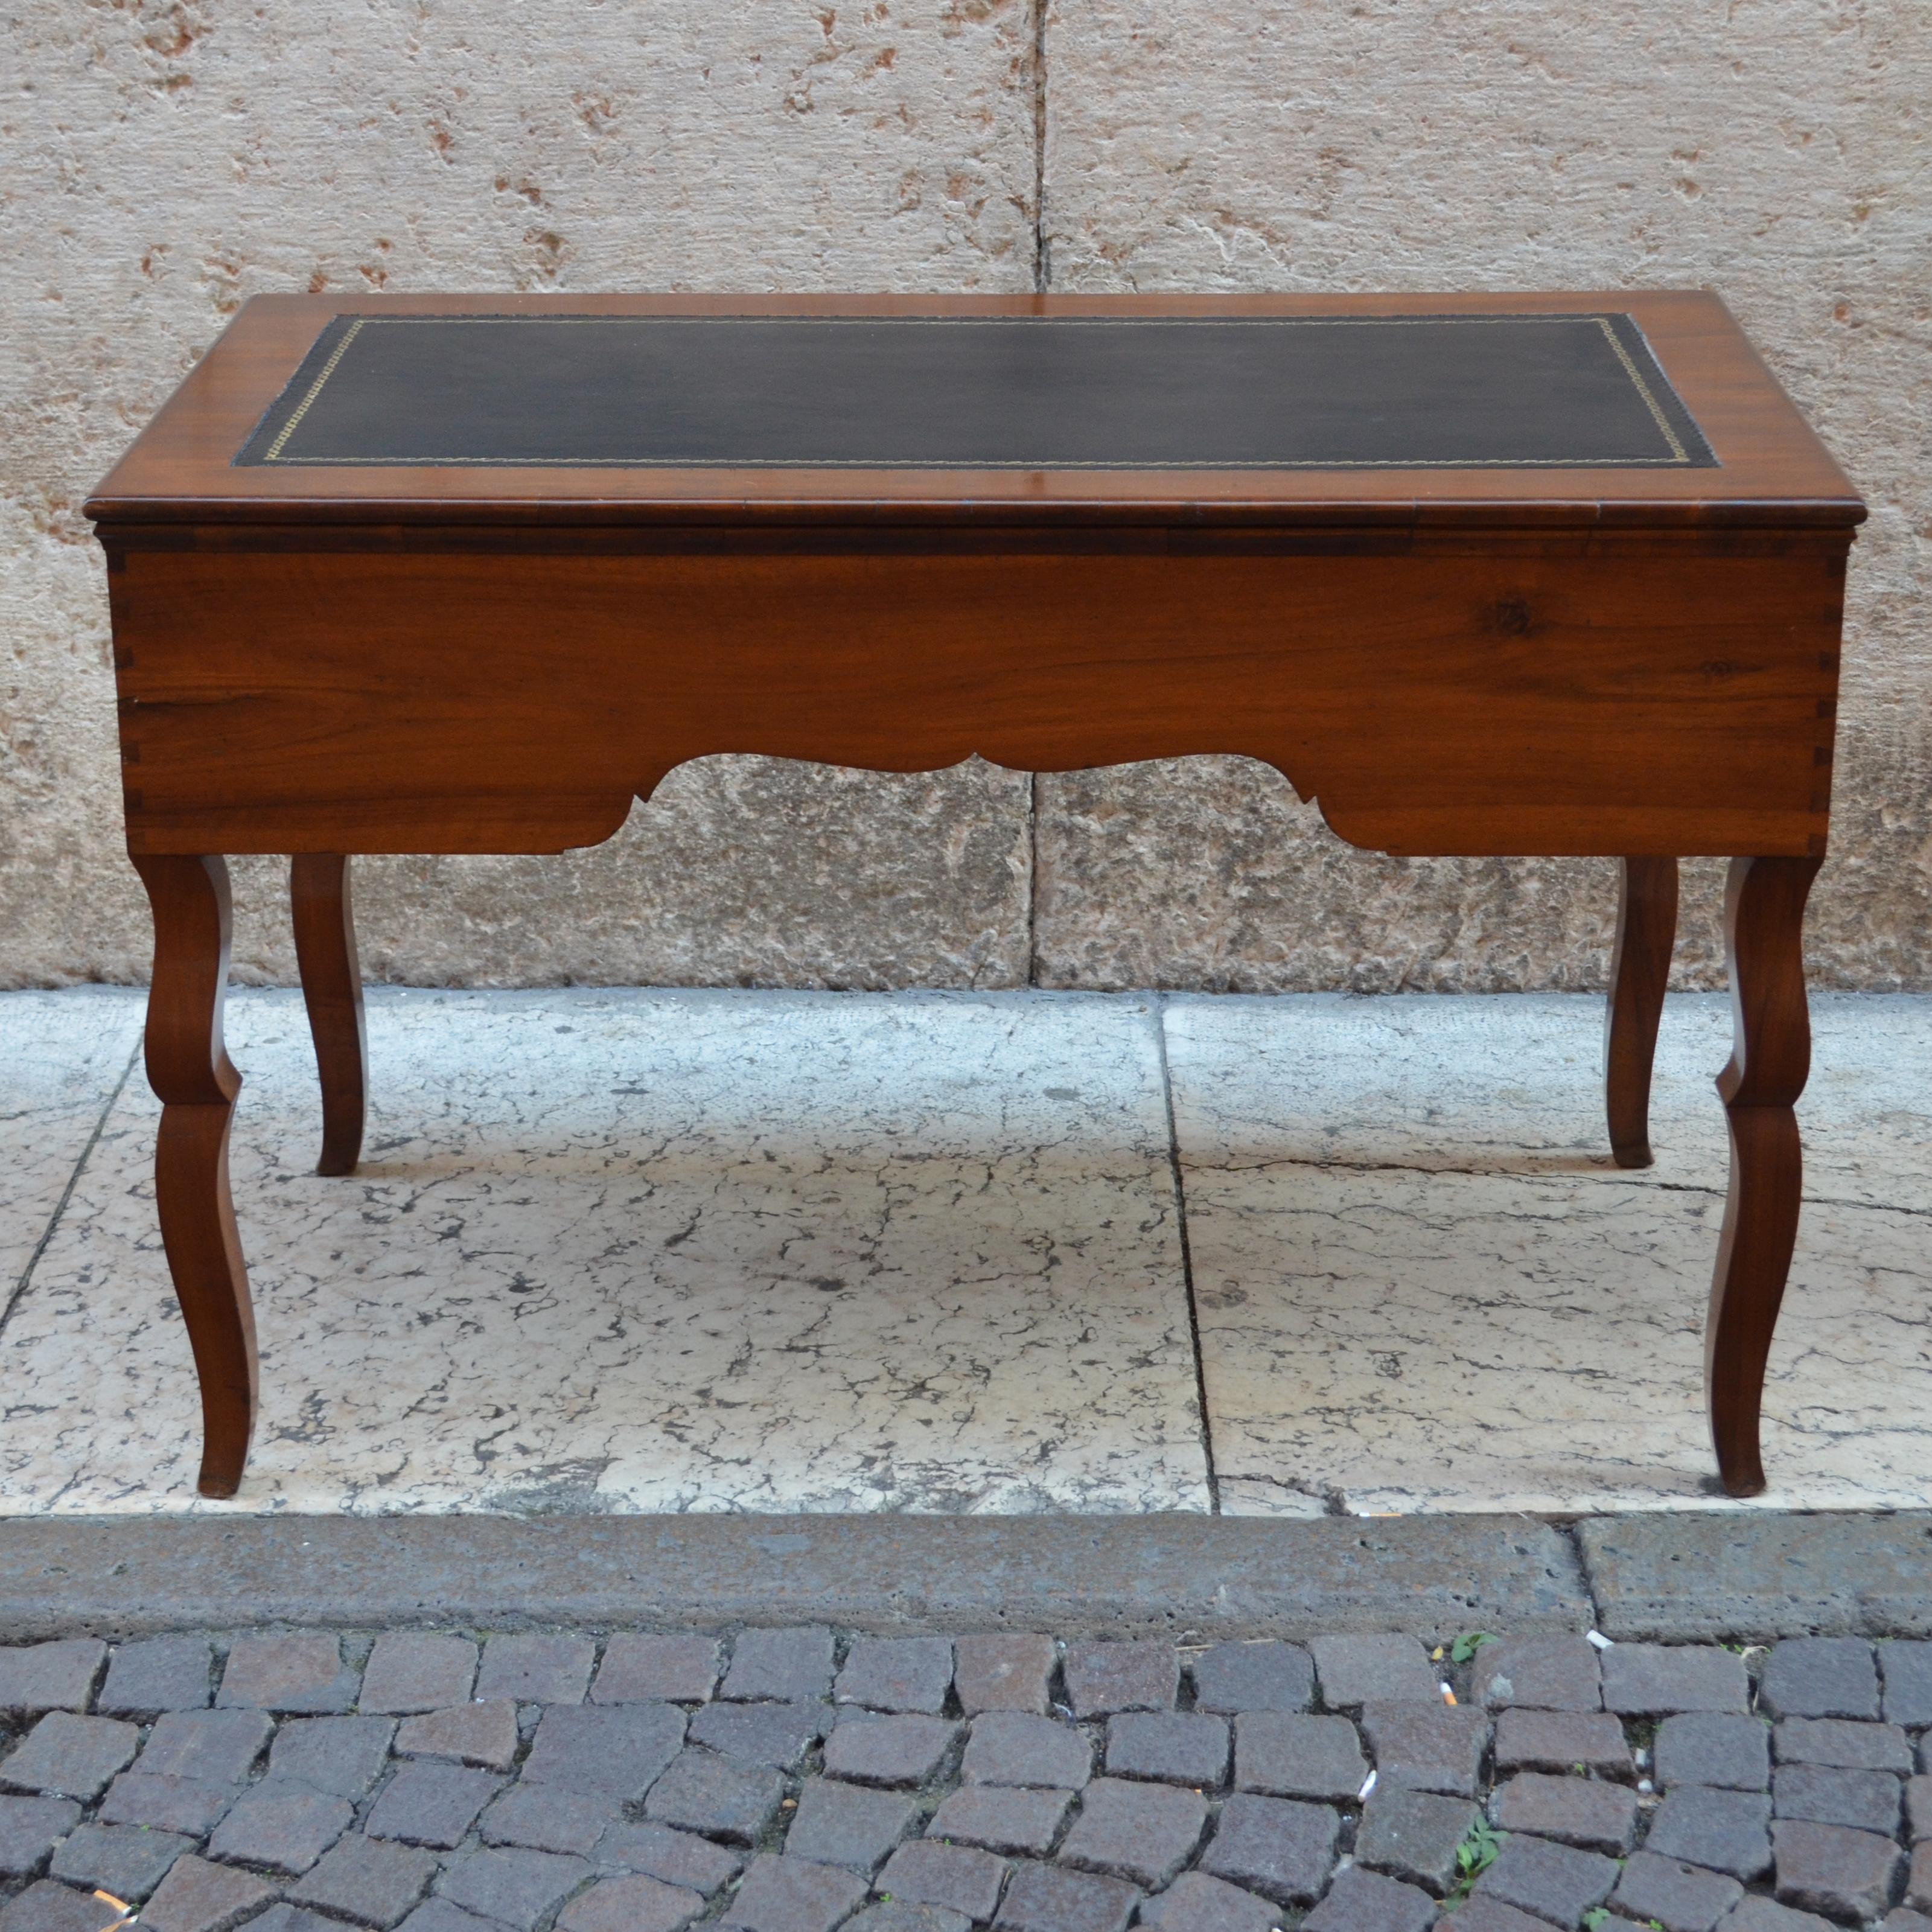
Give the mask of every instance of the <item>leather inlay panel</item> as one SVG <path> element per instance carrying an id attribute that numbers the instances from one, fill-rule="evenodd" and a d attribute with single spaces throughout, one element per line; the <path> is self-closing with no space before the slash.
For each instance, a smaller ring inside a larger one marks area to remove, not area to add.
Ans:
<path id="1" fill-rule="evenodd" d="M 1615 313 L 1226 317 L 412 315 L 390 313 L 335 317 L 233 460 L 238 465 L 947 469 L 1708 468 L 1717 460 L 1629 316 Z"/>

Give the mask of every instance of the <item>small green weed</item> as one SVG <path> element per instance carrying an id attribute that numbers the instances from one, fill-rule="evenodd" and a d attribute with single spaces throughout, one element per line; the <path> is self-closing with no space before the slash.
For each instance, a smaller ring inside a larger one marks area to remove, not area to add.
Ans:
<path id="1" fill-rule="evenodd" d="M 1452 1662 L 1458 1665 L 1466 1664 L 1481 1646 L 1499 1640 L 1492 1634 L 1484 1632 L 1472 1632 L 1459 1635 L 1450 1645 L 1449 1654 Z"/>
<path id="2" fill-rule="evenodd" d="M 1476 1879 L 1494 1862 L 1501 1848 L 1502 1840 L 1488 1820 L 1478 1816 L 1456 1851 L 1457 1882 L 1449 1897 L 1451 1902 L 1466 1898 Z"/>

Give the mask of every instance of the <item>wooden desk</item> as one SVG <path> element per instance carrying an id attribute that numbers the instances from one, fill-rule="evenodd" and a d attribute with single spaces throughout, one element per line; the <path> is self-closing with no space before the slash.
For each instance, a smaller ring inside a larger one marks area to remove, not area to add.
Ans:
<path id="1" fill-rule="evenodd" d="M 1809 1066 L 1801 920 L 1826 843 L 1845 560 L 1864 507 L 1714 296 L 1685 292 L 1379 298 L 262 298 L 250 304 L 87 505 L 108 554 L 129 850 L 151 895 L 157 934 L 146 1064 L 164 1107 L 156 1162 L 160 1226 L 201 1379 L 204 1494 L 236 1492 L 256 1404 L 252 1312 L 226 1180 L 226 1141 L 240 1079 L 223 1049 L 229 853 L 292 852 L 294 928 L 322 1080 L 324 1173 L 349 1173 L 360 1150 L 365 1066 L 347 870 L 354 852 L 547 852 L 601 842 L 683 760 L 740 752 L 910 772 L 967 758 L 1052 771 L 1203 752 L 1249 754 L 1277 767 L 1345 839 L 1397 854 L 1614 854 L 1624 869 L 1609 1024 L 1609 1137 L 1619 1163 L 1646 1165 L 1649 1068 L 1674 934 L 1678 857 L 1724 854 L 1736 1046 L 1719 1079 L 1734 1155 L 1708 1316 L 1707 1395 L 1720 1474 L 1733 1495 L 1761 1489 L 1758 1405 L 1799 1213 L 1801 1154 L 1793 1111 Z"/>

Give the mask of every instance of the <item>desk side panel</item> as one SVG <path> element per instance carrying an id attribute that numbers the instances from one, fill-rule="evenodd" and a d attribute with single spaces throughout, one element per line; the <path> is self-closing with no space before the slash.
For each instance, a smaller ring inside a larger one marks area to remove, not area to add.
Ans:
<path id="1" fill-rule="evenodd" d="M 644 554 L 235 547 L 116 549 L 110 574 L 132 851 L 550 851 L 604 839 L 676 764 L 712 752 L 756 753 L 895 771 L 938 769 L 975 754 L 1016 769 L 1063 770 L 1202 753 L 1249 754 L 1276 766 L 1353 843 L 1401 854 L 1818 854 L 1826 828 L 1844 566 L 1841 546 L 1798 538 L 1696 548 L 1684 544 L 1422 549 L 1388 554 Z"/>

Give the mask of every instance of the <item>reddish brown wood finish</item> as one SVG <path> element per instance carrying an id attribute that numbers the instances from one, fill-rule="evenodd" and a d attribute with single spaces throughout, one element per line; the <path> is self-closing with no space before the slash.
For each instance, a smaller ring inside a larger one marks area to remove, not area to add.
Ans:
<path id="1" fill-rule="evenodd" d="M 1606 1096 L 1610 1137 L 1615 1161 L 1622 1168 L 1643 1168 L 1654 1164 L 1648 1133 L 1648 1110 L 1655 1045 L 1669 975 L 1676 926 L 1678 883 L 1677 860 L 1669 857 L 1626 857 L 1621 863 L 1617 929 L 1606 1014 Z"/>
<path id="2" fill-rule="evenodd" d="M 317 1173 L 336 1177 L 353 1172 L 358 1159 L 364 1129 L 367 1048 L 363 994 L 354 933 L 349 857 L 341 854 L 297 854 L 291 861 L 291 908 L 299 974 L 316 1055 L 322 1100 L 323 1138 Z"/>
<path id="3" fill-rule="evenodd" d="M 201 1494 L 220 1498 L 235 1495 L 247 1457 L 256 1405 L 257 1370 L 252 1305 L 230 1192 L 227 1148 L 230 1123 L 242 1078 L 225 1053 L 221 1022 L 232 928 L 227 868 L 221 857 L 152 855 L 134 860 L 149 896 L 155 926 L 155 952 L 144 1045 L 148 1080 L 164 1105 L 157 1148 L 156 1196 L 164 1247 L 196 1362 L 203 1411 L 204 1448 L 198 1486 Z"/>
<path id="4" fill-rule="evenodd" d="M 1058 770 L 1216 752 L 1271 764 L 1351 842 L 1397 854 L 1600 854 L 1626 862 L 1606 1091 L 1617 1158 L 1646 1160 L 1648 1072 L 1671 939 L 1664 888 L 1678 856 L 1748 854 L 1733 896 L 1740 1047 L 1726 1093 L 1736 1158 L 1711 1332 L 1710 1406 L 1725 1482 L 1740 1494 L 1757 1484 L 1756 1404 L 1797 1210 L 1796 1097 L 1806 1049 L 1798 921 L 1826 838 L 1846 554 L 1864 507 L 1717 299 L 1706 292 L 1616 291 L 1592 295 L 1360 297 L 275 297 L 251 302 L 88 502 L 109 558 L 129 846 L 154 898 L 158 938 L 149 1064 L 165 1105 L 158 1174 L 163 1226 L 203 1383 L 209 1492 L 232 1492 L 253 1414 L 253 1345 L 224 1152 L 236 1079 L 219 1046 L 226 853 L 292 852 L 298 946 L 326 1098 L 322 1172 L 348 1172 L 359 1138 L 364 1064 L 345 854 L 545 851 L 600 842 L 680 762 L 713 752 L 754 752 L 906 772 L 977 754 L 1018 769 Z M 232 467 L 230 460 L 331 315 L 392 313 L 1220 314 L 1616 310 L 1631 314 L 1720 460 L 1717 469 L 1054 472 Z"/>
<path id="5" fill-rule="evenodd" d="M 1804 907 L 1820 862 L 1781 857 L 1733 860 L 1727 880 L 1725 928 L 1734 1017 L 1734 1052 L 1717 1083 L 1726 1111 L 1731 1141 L 1731 1175 L 1706 1326 L 1706 1383 L 1712 1431 L 1724 1488 L 1734 1496 L 1756 1495 L 1766 1486 L 1760 1447 L 1760 1414 L 1764 1370 L 1786 1280 L 1799 1219 L 1803 1160 L 1794 1107 L 1808 1079 L 1810 1041 L 1801 942 Z"/>

